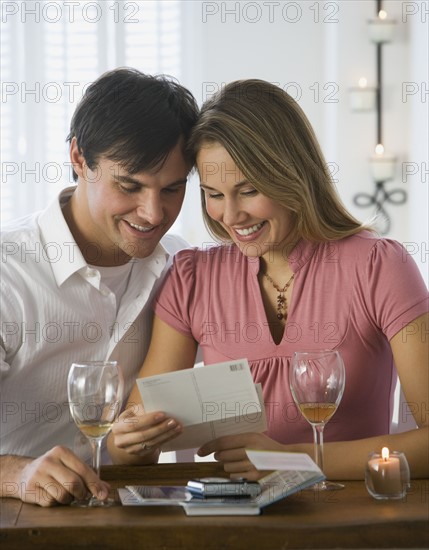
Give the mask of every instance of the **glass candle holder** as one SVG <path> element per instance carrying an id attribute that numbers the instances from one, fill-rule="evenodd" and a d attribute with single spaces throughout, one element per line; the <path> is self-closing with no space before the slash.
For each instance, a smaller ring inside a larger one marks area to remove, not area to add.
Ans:
<path id="1" fill-rule="evenodd" d="M 353 111 L 369 111 L 374 109 L 376 102 L 376 89 L 372 87 L 356 87 L 349 89 L 349 94 L 350 106 Z"/>
<path id="2" fill-rule="evenodd" d="M 384 10 L 380 10 L 377 18 L 368 20 L 368 25 L 369 35 L 371 39 L 374 43 L 383 43 L 390 42 L 392 39 L 395 31 L 396 21 L 388 19 L 387 14 Z"/>
<path id="3" fill-rule="evenodd" d="M 390 180 L 394 178 L 395 173 L 396 157 L 391 155 L 385 154 L 383 145 L 378 143 L 375 149 L 375 154 L 370 157 L 370 167 L 373 179 L 377 182 Z"/>
<path id="4" fill-rule="evenodd" d="M 369 455 L 365 475 L 365 481 L 366 487 L 370 495 L 376 499 L 382 500 L 389 499 L 400 499 L 405 496 L 410 483 L 410 472 L 407 460 L 403 452 L 394 451 L 390 453 L 384 448 L 382 453 L 374 452 Z"/>

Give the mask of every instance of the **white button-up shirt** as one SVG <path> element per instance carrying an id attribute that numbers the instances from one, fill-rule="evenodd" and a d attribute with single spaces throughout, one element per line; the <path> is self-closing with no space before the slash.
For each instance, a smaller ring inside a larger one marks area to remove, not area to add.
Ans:
<path id="1" fill-rule="evenodd" d="M 79 361 L 108 359 L 117 360 L 122 367 L 126 383 L 126 396 L 130 391 L 147 351 L 151 333 L 152 310 L 151 301 L 170 263 L 172 253 L 187 246 L 182 239 L 166 235 L 150 257 L 143 259 L 132 259 L 133 265 L 129 282 L 117 313 L 116 296 L 102 282 L 98 269 L 88 266 L 65 221 L 60 204 L 68 200 L 75 188 L 66 190 L 43 212 L 21 219 L 2 232 L 1 294 L 0 389 L 0 454 L 13 454 L 37 457 L 59 443 L 74 449 L 79 433 L 70 415 L 67 396 L 67 376 L 70 365 Z"/>

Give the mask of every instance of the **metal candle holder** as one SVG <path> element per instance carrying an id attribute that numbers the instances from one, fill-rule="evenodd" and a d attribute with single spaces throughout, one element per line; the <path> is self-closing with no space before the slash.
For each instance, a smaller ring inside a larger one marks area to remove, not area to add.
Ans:
<path id="1" fill-rule="evenodd" d="M 382 0 L 376 0 L 377 17 L 381 20 L 379 22 L 383 29 L 390 28 L 389 36 L 385 35 L 385 32 L 381 33 L 379 37 L 374 36 L 374 27 L 379 23 L 375 20 L 369 20 L 370 30 L 370 36 L 376 47 L 376 71 L 377 75 L 376 98 L 376 123 L 377 141 L 376 154 L 370 159 L 375 184 L 375 188 L 372 194 L 366 193 L 359 193 L 354 196 L 353 200 L 355 205 L 363 208 L 375 206 L 377 214 L 381 214 L 383 218 L 383 226 L 380 231 L 385 235 L 390 231 L 391 225 L 391 219 L 385 207 L 386 204 L 401 205 L 405 203 L 407 199 L 407 193 L 401 189 L 387 190 L 385 184 L 393 178 L 396 158 L 384 154 L 382 135 L 382 48 L 384 43 L 389 42 L 392 36 L 392 30 L 395 22 L 387 20 L 385 12 L 382 9 Z M 381 146 L 382 151 L 377 154 L 377 149 Z"/>

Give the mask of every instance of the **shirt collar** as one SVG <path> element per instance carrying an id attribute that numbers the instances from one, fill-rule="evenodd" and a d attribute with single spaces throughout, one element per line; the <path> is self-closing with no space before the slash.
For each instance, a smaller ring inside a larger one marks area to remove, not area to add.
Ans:
<path id="1" fill-rule="evenodd" d="M 44 252 L 50 263 L 57 285 L 60 286 L 73 274 L 83 268 L 87 268 L 87 264 L 67 224 L 62 211 L 62 207 L 71 197 L 76 188 L 75 186 L 64 189 L 48 207 L 41 214 L 38 220 Z"/>
<path id="2" fill-rule="evenodd" d="M 156 278 L 160 277 L 168 261 L 170 254 L 167 250 L 163 245 L 161 240 L 156 247 L 150 256 L 146 258 L 140 259 L 133 259 L 130 261 L 136 261 L 155 275 Z"/>
<path id="3" fill-rule="evenodd" d="M 297 273 L 310 259 L 313 255 L 317 247 L 317 243 L 311 242 L 305 239 L 300 239 L 293 249 L 288 255 L 288 259 L 289 265 L 293 273 Z M 255 274 L 258 274 L 260 269 L 260 257 L 247 257 L 248 263 Z"/>
<path id="4" fill-rule="evenodd" d="M 60 286 L 71 276 L 82 269 L 86 269 L 88 266 L 69 228 L 62 212 L 62 208 L 71 197 L 76 188 L 75 186 L 64 189 L 39 217 L 39 224 L 44 252 L 50 263 L 57 285 Z M 138 262 L 139 267 L 148 269 L 158 278 L 162 273 L 168 261 L 170 254 L 160 241 L 149 258 L 130 260 Z"/>

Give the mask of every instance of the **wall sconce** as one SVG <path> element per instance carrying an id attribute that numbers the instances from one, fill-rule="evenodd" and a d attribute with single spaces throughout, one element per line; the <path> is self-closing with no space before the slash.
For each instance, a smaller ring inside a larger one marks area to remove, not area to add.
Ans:
<path id="1" fill-rule="evenodd" d="M 376 97 L 376 88 L 367 86 L 367 79 L 364 77 L 360 78 L 358 83 L 358 87 L 350 88 L 349 93 L 350 102 L 350 106 L 353 111 L 369 111 L 375 109 Z"/>
<path id="2" fill-rule="evenodd" d="M 383 182 L 388 181 L 394 178 L 395 167 L 396 161 L 396 157 L 384 154 L 384 148 L 382 144 L 378 144 L 375 149 L 375 153 L 370 159 L 370 165 L 372 176 L 375 182 Z"/>
<path id="3" fill-rule="evenodd" d="M 374 43 L 383 43 L 390 42 L 393 37 L 395 29 L 396 21 L 387 18 L 387 14 L 383 9 L 379 9 L 377 18 L 368 20 L 368 30 L 370 38 Z"/>
<path id="4" fill-rule="evenodd" d="M 401 205 L 407 201 L 407 193 L 401 189 L 396 189 L 388 192 L 384 184 L 394 178 L 395 173 L 396 157 L 385 153 L 382 136 L 382 45 L 391 41 L 393 37 L 396 21 L 388 19 L 387 14 L 382 8 L 382 0 L 376 0 L 376 9 L 377 17 L 368 21 L 369 36 L 376 46 L 376 61 L 377 83 L 376 88 L 367 88 L 367 79 L 360 79 L 358 88 L 351 88 L 350 93 L 351 108 L 355 111 L 362 111 L 374 108 L 374 96 L 375 100 L 377 131 L 377 140 L 374 154 L 369 159 L 371 174 L 375 184 L 375 188 L 372 194 L 360 193 L 354 196 L 353 200 L 356 205 L 363 208 L 375 205 L 376 213 L 380 215 L 383 225 L 380 231 L 383 236 L 390 231 L 391 223 L 390 217 L 385 207 L 386 203 Z M 373 91 L 373 98 L 369 92 Z"/>

